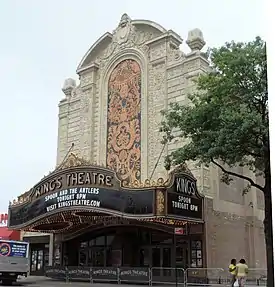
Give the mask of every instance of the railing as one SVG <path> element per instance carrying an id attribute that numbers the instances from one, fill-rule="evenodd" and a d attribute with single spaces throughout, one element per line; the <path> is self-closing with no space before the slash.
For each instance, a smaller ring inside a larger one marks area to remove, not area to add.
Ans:
<path id="1" fill-rule="evenodd" d="M 185 274 L 185 270 L 182 268 L 156 267 L 152 267 L 151 269 L 150 267 L 151 275 L 151 283 L 154 284 L 158 284 L 162 283 L 169 284 L 175 284 L 184 285 L 186 281 Z"/>
<path id="2" fill-rule="evenodd" d="M 151 268 L 143 267 L 92 267 L 70 266 L 66 267 L 62 266 L 48 266 L 45 270 L 45 275 L 50 278 L 58 280 L 62 280 L 67 282 L 80 281 L 92 283 L 97 282 L 111 282 L 119 284 L 124 283 L 128 283 L 145 284 L 150 286 L 155 285 L 174 285 L 182 287 L 197 286 L 230 286 L 231 278 L 227 270 L 220 268 L 189 268 L 184 270 L 183 268 L 161 268 L 155 267 Z M 257 286 L 266 286 L 266 275 L 267 271 L 264 269 L 249 269 L 249 274 L 246 281 L 246 286 L 256 287 Z"/>
<path id="3" fill-rule="evenodd" d="M 215 286 L 219 285 L 219 286 L 223 285 L 226 286 L 228 280 L 224 280 L 224 269 L 220 268 L 189 268 L 187 269 L 186 270 L 186 286 L 192 285 L 193 286 Z"/>

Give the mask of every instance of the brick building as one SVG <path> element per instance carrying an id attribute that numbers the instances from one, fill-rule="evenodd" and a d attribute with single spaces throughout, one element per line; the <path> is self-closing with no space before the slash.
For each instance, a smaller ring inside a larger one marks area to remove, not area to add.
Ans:
<path id="1" fill-rule="evenodd" d="M 160 111 L 167 108 L 172 101 L 187 105 L 187 95 L 196 88 L 193 81 L 199 74 L 209 72 L 209 64 L 204 53 L 200 50 L 206 45 L 202 33 L 198 28 L 189 32 L 186 42 L 190 49 L 188 53 L 182 52 L 180 48 L 183 40 L 178 34 L 171 30 L 167 30 L 155 22 L 144 20 L 132 20 L 125 13 L 113 33 L 106 32 L 87 51 L 77 68 L 80 84 L 72 79 L 66 79 L 62 90 L 66 96 L 60 101 L 59 108 L 57 166 L 62 166 L 66 161 L 67 155 L 71 152 L 95 166 L 102 166 L 115 171 L 120 179 L 128 185 L 134 182 L 139 186 L 151 177 L 156 180 L 160 178 L 165 180 L 170 177 L 164 167 L 164 157 L 182 143 L 176 142 L 164 147 L 161 142 L 162 136 L 159 130 L 161 119 Z M 219 267 L 226 268 L 230 259 L 244 257 L 252 268 L 266 268 L 263 223 L 263 199 L 261 193 L 253 188 L 243 197 L 242 192 L 246 183 L 238 178 L 229 187 L 220 181 L 221 173 L 216 167 L 197 166 L 191 163 L 187 166 L 196 179 L 198 191 L 204 198 L 203 218 L 201 222 L 195 221 L 203 228 L 197 234 L 202 234 L 202 259 L 194 263 L 189 243 L 185 262 L 185 266 L 204 267 Z M 54 235 L 43 235 L 43 252 L 50 253 L 47 258 L 50 266 L 57 255 L 53 253 L 55 241 L 63 236 L 61 232 Z M 39 244 L 39 236 L 34 241 L 32 233 L 22 235 L 25 240 Z M 29 224 L 16 226 L 28 232 L 38 230 Z M 197 236 L 194 227 L 188 238 Z M 247 172 L 238 168 L 238 172 Z M 37 244 L 34 250 L 40 250 Z"/>

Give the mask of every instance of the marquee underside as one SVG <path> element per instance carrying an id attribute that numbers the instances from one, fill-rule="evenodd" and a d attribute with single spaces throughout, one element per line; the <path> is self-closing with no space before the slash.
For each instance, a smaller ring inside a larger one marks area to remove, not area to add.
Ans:
<path id="1" fill-rule="evenodd" d="M 187 223 L 194 224 L 199 223 L 197 222 L 188 220 L 173 218 L 153 216 L 151 217 L 146 217 L 128 218 L 124 217 L 105 214 L 96 212 L 86 211 L 82 209 L 76 209 L 74 210 L 58 212 L 54 214 L 43 219 L 37 221 L 27 226 L 20 228 L 20 230 L 36 232 L 49 233 L 71 233 L 80 230 L 88 228 L 98 228 L 106 226 L 127 225 L 142 225 L 150 224 L 169 227 L 180 227 L 186 225 Z"/>

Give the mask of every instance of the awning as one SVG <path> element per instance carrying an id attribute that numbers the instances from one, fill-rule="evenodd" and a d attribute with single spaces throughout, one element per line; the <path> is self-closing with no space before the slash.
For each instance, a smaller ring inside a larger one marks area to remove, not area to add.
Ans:
<path id="1" fill-rule="evenodd" d="M 0 227 L 0 241 L 1 239 L 8 240 L 20 240 L 20 231 L 14 230 L 10 230 L 6 227 Z"/>

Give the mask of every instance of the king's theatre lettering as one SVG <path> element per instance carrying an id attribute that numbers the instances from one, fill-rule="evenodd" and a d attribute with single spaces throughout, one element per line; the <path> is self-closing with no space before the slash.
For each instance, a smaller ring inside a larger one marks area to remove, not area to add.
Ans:
<path id="1" fill-rule="evenodd" d="M 67 188 L 71 188 L 81 186 L 91 186 L 91 185 L 95 186 L 106 187 L 110 188 L 113 187 L 113 176 L 100 173 L 92 171 L 75 171 L 77 172 L 72 172 L 60 175 L 52 178 L 46 181 L 41 183 L 35 187 L 34 198 L 40 197 L 40 196 L 54 191 L 63 190 Z"/>

